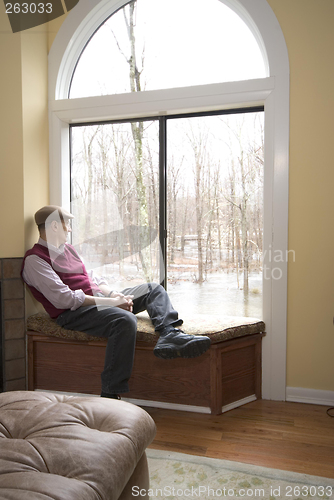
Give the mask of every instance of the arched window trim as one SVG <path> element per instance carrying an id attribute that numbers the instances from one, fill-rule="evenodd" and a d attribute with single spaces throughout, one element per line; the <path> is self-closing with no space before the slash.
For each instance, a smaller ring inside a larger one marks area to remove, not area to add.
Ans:
<path id="1" fill-rule="evenodd" d="M 56 50 L 59 57 L 57 62 L 55 51 L 52 46 L 51 52 L 54 59 L 53 70 L 49 75 L 49 92 L 53 91 L 55 99 L 66 99 L 67 97 L 72 75 L 83 48 L 94 33 L 107 18 L 128 3 L 129 0 L 80 0 L 80 7 L 81 13 L 85 15 L 85 19 L 81 22 L 82 16 L 77 16 L 70 13 L 72 20 L 70 33 L 68 23 L 64 23 L 60 31 L 57 36 L 63 31 L 62 36 L 62 40 L 57 41 L 59 45 L 63 44 L 63 50 Z M 219 0 L 233 10 L 244 21 L 251 31 L 258 44 L 261 51 L 264 62 L 266 73 L 266 77 L 270 75 L 269 61 L 267 55 L 267 50 L 260 32 L 255 22 L 248 12 L 239 1 L 231 0 Z M 65 42 L 70 39 L 69 43 Z M 73 35 L 73 27 L 75 31 Z"/>
<path id="2" fill-rule="evenodd" d="M 264 199 L 264 248 L 266 252 L 264 262 L 269 276 L 275 267 L 275 279 L 264 279 L 264 318 L 267 334 L 263 342 L 263 397 L 267 399 L 285 400 L 286 382 L 287 279 L 287 263 L 285 258 L 280 262 L 272 262 L 272 254 L 287 256 L 288 246 L 288 172 L 289 150 L 289 65 L 286 45 L 278 22 L 266 0 L 220 0 L 235 11 L 248 25 L 259 44 L 267 67 L 268 77 L 261 79 L 145 92 L 133 94 L 124 94 L 73 99 L 67 99 L 71 76 L 83 48 L 95 31 L 108 16 L 126 4 L 126 0 L 80 0 L 79 4 L 67 16 L 52 46 L 49 56 L 50 155 L 50 202 L 69 207 L 70 193 L 69 154 L 69 124 L 87 121 L 134 117 L 229 108 L 262 104 L 265 108 L 265 176 Z"/>

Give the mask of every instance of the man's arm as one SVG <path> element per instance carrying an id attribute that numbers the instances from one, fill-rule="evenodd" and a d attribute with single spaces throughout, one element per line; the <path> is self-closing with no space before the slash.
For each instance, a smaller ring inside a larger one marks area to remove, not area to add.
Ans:
<path id="1" fill-rule="evenodd" d="M 58 275 L 47 262 L 35 255 L 32 255 L 26 258 L 23 273 L 23 279 L 28 285 L 32 286 L 42 293 L 46 298 L 50 302 L 58 309 L 68 309 L 75 310 L 84 305 L 98 305 L 115 307 L 119 307 L 127 310 L 132 311 L 132 297 L 119 294 L 115 291 L 111 297 L 96 297 L 87 295 L 81 290 L 72 290 L 62 281 Z"/>
<path id="2" fill-rule="evenodd" d="M 105 283 L 98 283 L 98 286 L 102 293 L 106 296 L 111 296 L 112 292 L 113 292 L 112 288 L 111 288 Z"/>
<path id="3" fill-rule="evenodd" d="M 122 294 L 117 292 L 113 292 L 113 297 L 100 297 L 85 295 L 85 299 L 82 305 L 86 306 L 89 305 L 93 305 L 111 307 L 118 307 L 132 312 L 133 308 L 133 296 L 131 295 L 126 296 Z"/>
<path id="4" fill-rule="evenodd" d="M 82 305 L 91 305 L 94 303 L 97 305 L 105 305 L 123 308 L 132 312 L 133 308 L 133 301 L 132 303 L 133 296 L 126 296 L 119 292 L 112 290 L 105 280 L 103 278 L 101 279 L 97 276 L 95 276 L 93 272 L 89 272 L 90 278 L 97 284 L 99 288 L 106 298 L 110 299 L 111 298 L 116 300 L 110 301 L 100 301 L 100 297 L 93 297 L 95 300 L 95 302 L 92 301 L 92 297 L 86 295 L 85 301 Z"/>
<path id="5" fill-rule="evenodd" d="M 65 284 L 63 282 L 58 275 L 46 261 L 35 255 L 31 255 L 26 258 L 22 275 L 25 282 L 29 285 L 35 288 L 51 303 L 58 309 L 68 309 L 75 310 L 82 305 L 85 299 L 85 293 L 81 290 L 72 290 Z"/>

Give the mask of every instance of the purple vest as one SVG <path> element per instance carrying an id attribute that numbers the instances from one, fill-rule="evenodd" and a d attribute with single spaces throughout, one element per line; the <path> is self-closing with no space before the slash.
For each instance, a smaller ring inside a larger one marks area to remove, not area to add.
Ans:
<path id="1" fill-rule="evenodd" d="M 73 291 L 80 289 L 87 295 L 95 295 L 102 292 L 90 279 L 84 265 L 73 246 L 65 243 L 64 252 L 58 256 L 54 261 L 50 257 L 48 248 L 39 244 L 35 244 L 31 250 L 27 251 L 24 257 L 22 266 L 21 275 L 23 271 L 26 258 L 31 255 L 35 255 L 47 262 L 57 274 L 63 282 Z M 58 309 L 46 299 L 46 297 L 33 286 L 27 285 L 36 299 L 41 303 L 51 318 L 56 318 L 67 309 Z"/>

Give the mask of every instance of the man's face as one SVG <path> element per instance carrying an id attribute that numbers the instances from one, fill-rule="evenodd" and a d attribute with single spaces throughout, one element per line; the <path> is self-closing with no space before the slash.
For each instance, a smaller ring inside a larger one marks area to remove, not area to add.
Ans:
<path id="1" fill-rule="evenodd" d="M 46 224 L 46 238 L 48 242 L 53 245 L 58 247 L 66 243 L 68 237 L 68 233 L 72 231 L 71 226 L 71 220 L 67 218 L 61 219 L 57 211 L 51 215 L 49 220 Z"/>
<path id="2" fill-rule="evenodd" d="M 71 220 L 69 219 L 64 219 L 64 220 L 59 228 L 60 244 L 63 244 L 67 241 L 68 235 L 71 231 L 72 232 Z"/>

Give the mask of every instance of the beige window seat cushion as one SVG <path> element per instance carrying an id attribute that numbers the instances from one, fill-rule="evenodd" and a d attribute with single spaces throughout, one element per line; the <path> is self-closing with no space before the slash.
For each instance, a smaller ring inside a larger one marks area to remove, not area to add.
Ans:
<path id="1" fill-rule="evenodd" d="M 181 328 L 186 334 L 202 335 L 206 335 L 210 337 L 212 343 L 218 343 L 236 338 L 265 332 L 265 325 L 263 321 L 254 318 L 201 315 L 197 314 L 188 318 L 184 316 L 184 322 Z M 59 338 L 83 341 L 90 341 L 105 340 L 104 338 L 92 336 L 80 331 L 68 330 L 61 327 L 46 313 L 38 313 L 29 317 L 27 321 L 27 329 L 48 336 L 53 336 Z M 149 344 L 155 344 L 158 338 L 158 334 L 154 330 L 151 320 L 146 313 L 139 313 L 137 316 L 138 321 L 137 332 L 137 341 Z"/>

